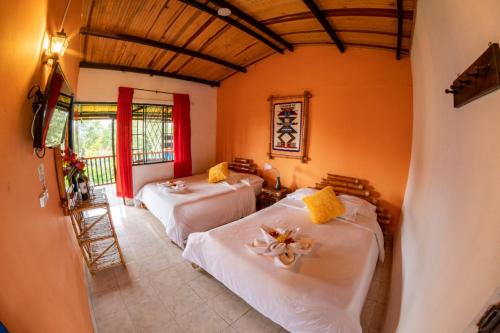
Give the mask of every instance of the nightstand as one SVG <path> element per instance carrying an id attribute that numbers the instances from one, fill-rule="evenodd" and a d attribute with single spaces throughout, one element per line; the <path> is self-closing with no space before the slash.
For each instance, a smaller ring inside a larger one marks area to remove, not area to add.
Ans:
<path id="1" fill-rule="evenodd" d="M 261 193 L 258 198 L 257 205 L 257 210 L 260 210 L 272 205 L 282 199 L 286 197 L 286 195 L 291 192 L 290 191 L 289 189 L 285 187 L 281 187 L 280 191 L 273 188 L 275 187 L 264 187 L 266 188 L 262 188 Z"/>

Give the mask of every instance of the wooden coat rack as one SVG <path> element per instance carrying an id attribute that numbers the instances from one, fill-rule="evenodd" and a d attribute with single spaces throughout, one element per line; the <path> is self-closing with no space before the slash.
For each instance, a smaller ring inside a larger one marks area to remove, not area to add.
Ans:
<path id="1" fill-rule="evenodd" d="M 453 94 L 454 98 L 454 107 L 458 108 L 472 101 L 490 93 L 500 88 L 500 49 L 498 43 L 491 43 L 486 51 L 470 66 L 461 74 L 457 78 L 449 88 L 444 91 L 448 94 Z"/>

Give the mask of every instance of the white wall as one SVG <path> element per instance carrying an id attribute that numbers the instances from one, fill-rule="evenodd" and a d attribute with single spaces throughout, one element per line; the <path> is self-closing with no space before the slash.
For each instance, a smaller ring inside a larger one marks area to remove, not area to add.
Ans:
<path id="1" fill-rule="evenodd" d="M 193 166 L 193 173 L 203 172 L 215 163 L 216 116 L 217 98 L 217 89 L 206 85 L 175 79 L 133 73 L 81 68 L 79 75 L 77 93 L 77 100 L 88 102 L 116 102 L 118 95 L 118 87 L 123 86 L 189 94 L 191 103 L 191 125 L 192 139 L 191 143 Z M 173 163 L 163 163 L 159 164 L 133 167 L 134 191 L 137 191 L 145 182 L 173 177 Z M 163 104 L 172 104 L 172 95 L 157 94 L 139 91 L 134 92 L 134 102 L 145 102 Z"/>
<path id="2" fill-rule="evenodd" d="M 414 101 L 413 141 L 411 165 L 403 208 L 401 229 L 395 242 L 400 246 L 398 260 L 394 263 L 393 280 L 386 332 L 416 333 L 450 333 L 463 332 L 500 283 L 500 150 L 500 89 L 459 109 L 454 109 L 452 104 L 453 96 L 444 94 L 444 89 L 486 49 L 489 41 L 500 42 L 500 0 L 461 1 L 453 0 L 419 0 L 412 52 L 413 95 Z"/>

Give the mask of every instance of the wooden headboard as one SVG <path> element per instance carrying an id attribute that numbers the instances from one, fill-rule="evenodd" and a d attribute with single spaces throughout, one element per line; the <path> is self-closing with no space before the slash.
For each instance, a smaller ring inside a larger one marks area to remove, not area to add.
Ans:
<path id="1" fill-rule="evenodd" d="M 389 225 L 391 222 L 392 215 L 385 209 L 381 206 L 378 198 L 378 195 L 368 183 L 370 182 L 356 178 L 332 174 L 328 174 L 326 178 L 322 178 L 321 182 L 316 184 L 316 188 L 320 189 L 331 185 L 336 193 L 353 195 L 361 198 L 371 203 L 377 207 L 376 214 L 377 212 L 377 219 L 380 224 Z"/>
<path id="2" fill-rule="evenodd" d="M 232 162 L 229 162 L 229 164 L 228 168 L 234 171 L 243 173 L 256 174 L 258 170 L 256 165 L 255 165 L 251 159 L 241 158 L 235 157 Z"/>

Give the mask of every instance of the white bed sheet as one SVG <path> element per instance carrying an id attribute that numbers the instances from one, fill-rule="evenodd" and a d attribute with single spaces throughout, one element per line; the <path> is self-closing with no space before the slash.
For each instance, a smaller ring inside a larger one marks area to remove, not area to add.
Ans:
<path id="1" fill-rule="evenodd" d="M 212 184 L 207 182 L 208 174 L 201 174 L 178 179 L 186 182 L 187 190 L 183 193 L 169 193 L 156 182 L 147 184 L 140 189 L 135 198 L 136 203 L 143 202 L 153 215 L 160 220 L 165 227 L 168 237 L 178 245 L 182 247 L 190 233 L 206 231 L 249 215 L 255 212 L 256 198 L 256 193 L 259 193 L 262 186 L 263 179 L 255 175 L 232 173 L 232 179 L 242 178 L 231 185 L 225 182 Z"/>
<path id="2" fill-rule="evenodd" d="M 360 315 L 373 275 L 379 254 L 379 249 L 383 247 L 383 239 L 376 238 L 382 234 L 374 216 L 357 216 L 358 223 L 337 220 L 317 226 L 311 222 L 307 211 L 300 201 L 286 198 L 274 205 L 238 221 L 206 232 L 190 234 L 183 255 L 186 259 L 200 266 L 261 313 L 291 332 L 335 332 L 340 333 L 361 332 Z M 303 236 L 312 238 L 317 242 L 311 254 L 301 257 L 293 270 L 287 270 L 276 267 L 270 258 L 257 255 L 249 251 L 244 245 L 260 237 L 259 226 L 264 224 L 274 227 L 301 227 Z"/>

